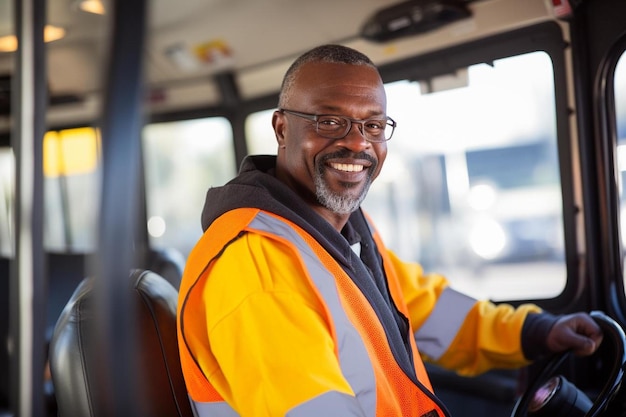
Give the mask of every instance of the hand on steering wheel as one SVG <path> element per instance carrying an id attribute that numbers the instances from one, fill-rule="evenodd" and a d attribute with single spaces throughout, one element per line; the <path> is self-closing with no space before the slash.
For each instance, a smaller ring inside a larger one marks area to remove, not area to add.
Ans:
<path id="1" fill-rule="evenodd" d="M 566 352 L 558 354 L 546 364 L 534 381 L 518 400 L 512 412 L 511 417 L 539 416 L 562 417 L 597 417 L 604 411 L 612 397 L 617 391 L 624 377 L 624 369 L 626 365 L 626 337 L 620 325 L 602 312 L 595 311 L 590 314 L 602 329 L 604 334 L 604 344 L 607 340 L 611 342 L 614 354 L 613 362 L 610 375 L 601 392 L 593 402 L 562 376 L 551 377 L 559 366 L 570 353 Z"/>

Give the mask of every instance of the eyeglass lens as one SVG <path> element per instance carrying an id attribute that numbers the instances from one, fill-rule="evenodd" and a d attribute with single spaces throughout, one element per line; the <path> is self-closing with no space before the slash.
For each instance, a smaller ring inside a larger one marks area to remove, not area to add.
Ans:
<path id="1" fill-rule="evenodd" d="M 317 121 L 317 130 L 320 135 L 334 139 L 344 138 L 349 132 L 354 123 L 359 130 L 365 137 L 368 141 L 379 142 L 389 140 L 393 133 L 394 127 L 391 121 L 384 119 L 374 119 L 363 121 L 354 121 L 348 118 L 337 116 L 320 116 Z"/>

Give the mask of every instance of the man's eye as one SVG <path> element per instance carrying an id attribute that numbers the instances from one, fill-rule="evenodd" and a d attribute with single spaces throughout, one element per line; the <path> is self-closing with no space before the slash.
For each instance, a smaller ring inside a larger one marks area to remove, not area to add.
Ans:
<path id="1" fill-rule="evenodd" d="M 377 121 L 370 121 L 366 122 L 366 128 L 372 130 L 381 130 L 385 128 L 385 122 L 375 120 Z"/>
<path id="2" fill-rule="evenodd" d="M 341 121 L 343 120 L 339 118 L 328 117 L 318 119 L 318 123 L 328 127 L 331 127 L 343 125 L 345 122 Z"/>

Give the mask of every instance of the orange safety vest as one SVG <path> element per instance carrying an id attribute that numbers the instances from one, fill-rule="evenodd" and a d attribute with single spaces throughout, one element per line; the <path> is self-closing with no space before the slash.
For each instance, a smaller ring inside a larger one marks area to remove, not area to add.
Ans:
<path id="1" fill-rule="evenodd" d="M 197 283 L 210 278 L 212 260 L 216 259 L 227 244 L 242 232 L 259 233 L 289 243 L 307 267 L 309 276 L 302 279 L 309 279 L 328 312 L 329 328 L 334 330 L 333 335 L 339 362 L 344 373 L 363 409 L 377 416 L 403 416 L 424 417 L 449 416 L 445 408 L 433 393 L 431 385 L 414 340 L 410 337 L 415 370 L 419 383 L 414 383 L 402 370 L 394 358 L 381 323 L 365 297 L 345 271 L 315 239 L 296 224 L 269 212 L 251 208 L 240 208 L 228 212 L 219 217 L 204 234 L 189 256 L 179 293 L 178 314 L 178 336 L 182 367 L 189 395 L 198 416 L 234 416 L 238 415 L 226 403 L 202 372 L 186 342 L 186 329 L 192 328 L 198 314 L 185 314 L 187 310 L 201 311 L 203 302 L 201 291 L 194 291 Z M 398 309 L 407 317 L 409 316 L 396 274 L 386 251 L 381 250 L 391 296 Z M 384 248 L 379 237 L 374 233 L 374 238 L 379 248 Z"/>

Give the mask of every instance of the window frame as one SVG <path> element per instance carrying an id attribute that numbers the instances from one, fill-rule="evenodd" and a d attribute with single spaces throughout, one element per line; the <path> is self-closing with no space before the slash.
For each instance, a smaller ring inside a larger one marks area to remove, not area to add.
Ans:
<path id="1" fill-rule="evenodd" d="M 615 86 L 616 69 L 620 59 L 626 60 L 626 34 L 623 34 L 609 49 L 599 68 L 599 73 L 594 83 L 597 124 L 595 134 L 598 138 L 600 164 L 604 169 L 601 186 L 607 202 L 606 211 L 603 215 L 602 222 L 606 237 L 606 250 L 602 252 L 603 262 L 607 271 L 604 277 L 605 284 L 603 295 L 607 301 L 609 311 L 614 315 L 619 318 L 622 323 L 626 322 L 626 290 L 624 282 L 626 275 L 624 268 L 623 248 L 621 240 L 620 223 L 626 219 L 620 219 L 619 172 L 619 167 L 617 163 L 617 148 L 619 140 L 617 125 Z"/>

